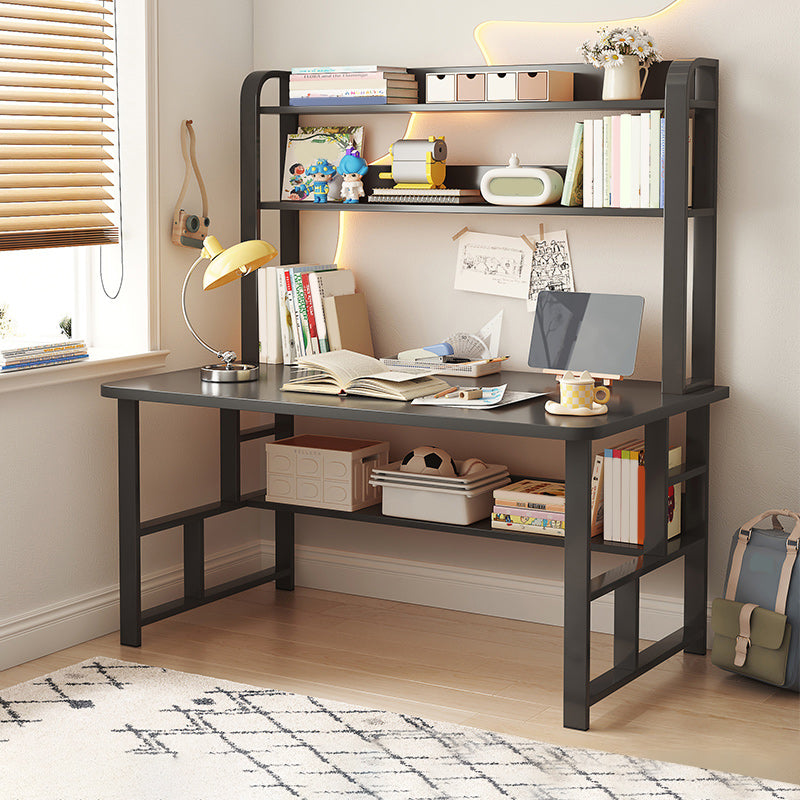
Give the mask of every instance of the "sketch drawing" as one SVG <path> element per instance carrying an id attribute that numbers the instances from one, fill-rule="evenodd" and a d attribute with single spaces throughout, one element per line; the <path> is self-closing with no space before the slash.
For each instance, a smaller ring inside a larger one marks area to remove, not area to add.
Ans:
<path id="1" fill-rule="evenodd" d="M 459 236 L 459 247 L 454 289 L 472 291 L 524 299 L 528 297 L 533 250 L 528 244 L 519 237 L 504 236 L 467 232 Z"/>
<path id="2" fill-rule="evenodd" d="M 533 253 L 528 292 L 528 310 L 534 310 L 539 292 L 543 290 L 554 291 L 575 291 L 574 281 L 566 231 L 559 231 L 552 233 L 547 233 L 543 239 L 534 242 L 535 246 Z"/>

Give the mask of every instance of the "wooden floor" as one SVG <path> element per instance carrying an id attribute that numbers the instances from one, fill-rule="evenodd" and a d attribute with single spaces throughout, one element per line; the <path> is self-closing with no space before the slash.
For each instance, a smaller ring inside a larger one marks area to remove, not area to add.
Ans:
<path id="1" fill-rule="evenodd" d="M 680 654 L 593 707 L 590 732 L 564 730 L 561 723 L 561 666 L 562 632 L 561 628 L 308 589 L 283 593 L 267 585 L 145 627 L 142 648 L 121 647 L 116 633 L 62 651 L 0 673 L 0 689 L 97 655 L 122 659 L 463 724 L 555 743 L 615 752 L 800 783 L 800 697 L 784 692 L 719 671 L 704 657 Z M 610 636 L 593 637 L 593 675 L 605 669 L 610 651 Z"/>

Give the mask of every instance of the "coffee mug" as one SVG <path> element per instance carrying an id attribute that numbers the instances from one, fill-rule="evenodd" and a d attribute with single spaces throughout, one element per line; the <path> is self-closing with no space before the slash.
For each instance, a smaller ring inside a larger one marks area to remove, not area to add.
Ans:
<path id="1" fill-rule="evenodd" d="M 607 386 L 595 386 L 593 379 L 588 371 L 584 371 L 578 376 L 568 371 L 558 379 L 560 384 L 560 405 L 572 409 L 585 408 L 592 409 L 594 402 L 603 405 L 609 401 L 611 393 Z"/>

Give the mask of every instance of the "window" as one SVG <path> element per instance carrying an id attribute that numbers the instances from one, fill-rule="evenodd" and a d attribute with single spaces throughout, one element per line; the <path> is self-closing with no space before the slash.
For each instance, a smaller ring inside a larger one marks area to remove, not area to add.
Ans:
<path id="1" fill-rule="evenodd" d="M 151 113 L 155 102 L 154 0 L 116 5 L 112 0 L 0 0 L 0 334 L 45 339 L 60 334 L 59 323 L 68 316 L 74 337 L 85 338 L 101 357 L 139 353 L 155 349 L 154 332 L 157 324 L 154 244 L 149 232 L 157 211 L 153 196 L 151 168 L 154 144 Z M 123 257 L 136 267 L 122 271 Z M 125 178 L 120 184 L 116 170 L 121 169 Z M 115 42 L 116 27 L 125 33 Z M 125 227 L 120 234 L 117 224 L 124 221 Z"/>

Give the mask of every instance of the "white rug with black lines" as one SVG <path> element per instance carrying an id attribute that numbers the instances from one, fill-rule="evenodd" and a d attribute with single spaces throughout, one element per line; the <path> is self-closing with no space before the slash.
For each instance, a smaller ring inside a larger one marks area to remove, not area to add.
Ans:
<path id="1" fill-rule="evenodd" d="M 559 746 L 401 714 L 374 710 L 106 658 L 94 658 L 0 692 L 0 797 L 6 800 L 258 800 L 489 800 L 534 798 L 541 800 L 631 800 L 637 798 L 700 800 L 800 800 L 799 786 L 620 755 Z"/>

